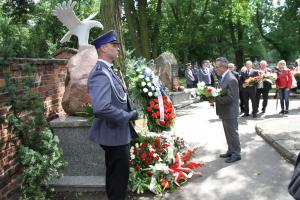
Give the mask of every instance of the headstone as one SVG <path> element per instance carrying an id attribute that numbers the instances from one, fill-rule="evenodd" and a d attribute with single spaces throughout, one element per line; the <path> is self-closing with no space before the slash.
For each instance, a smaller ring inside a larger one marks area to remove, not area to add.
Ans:
<path id="1" fill-rule="evenodd" d="M 178 75 L 178 68 L 177 61 L 175 57 L 172 53 L 168 52 L 163 52 L 159 57 L 155 59 L 156 71 L 158 72 L 159 76 L 160 79 L 164 86 L 170 90 L 174 89 L 173 88 L 173 79 L 174 75 Z M 177 73 L 176 71 L 177 68 Z"/>
<path id="2" fill-rule="evenodd" d="M 83 105 L 91 102 L 87 89 L 87 82 L 88 76 L 93 67 L 97 61 L 98 57 L 97 52 L 94 46 L 90 45 L 80 46 L 78 53 L 70 58 L 67 65 L 67 76 L 65 84 L 65 91 L 62 102 L 62 106 L 65 112 L 69 115 L 75 115 L 76 112 L 82 111 Z"/>

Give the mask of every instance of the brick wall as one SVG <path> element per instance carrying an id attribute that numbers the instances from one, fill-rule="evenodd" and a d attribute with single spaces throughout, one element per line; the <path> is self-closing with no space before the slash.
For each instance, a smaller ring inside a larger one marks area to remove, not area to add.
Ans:
<path id="1" fill-rule="evenodd" d="M 66 67 L 67 61 L 66 59 L 13 59 L 10 63 L 10 67 L 11 75 L 15 78 L 19 78 L 23 75 L 20 71 L 20 66 L 24 64 L 29 64 L 35 66 L 37 70 L 37 72 L 35 77 L 36 89 L 40 94 L 44 102 L 46 110 L 46 115 L 48 120 L 56 118 L 65 114 L 62 108 L 61 103 L 65 87 L 64 83 L 67 71 Z M 2 124 L 0 132 L 0 200 L 16 199 L 15 195 L 19 185 L 16 180 L 16 178 L 20 170 L 20 166 L 15 159 L 16 150 L 19 142 L 15 136 L 7 131 L 6 126 Z M 6 116 L 10 106 L 5 104 L 5 100 L 8 94 L 0 93 L 0 116 Z M 5 85 L 4 75 L 0 73 L 0 87 Z M 64 57 L 68 57 L 71 55 L 67 55 Z M 18 141 L 14 143 L 12 140 Z M 60 53 L 61 58 L 63 57 Z"/>

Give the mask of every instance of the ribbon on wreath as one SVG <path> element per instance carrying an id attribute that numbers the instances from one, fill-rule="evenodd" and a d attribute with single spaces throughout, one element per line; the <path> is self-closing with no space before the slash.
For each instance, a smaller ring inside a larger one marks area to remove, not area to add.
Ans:
<path id="1" fill-rule="evenodd" d="M 164 121 L 164 108 L 162 94 L 160 90 L 160 87 L 159 80 L 158 76 L 154 75 L 153 74 L 153 79 L 152 81 L 156 89 L 157 94 L 158 96 L 158 100 L 160 115 L 160 121 Z"/>
<path id="2" fill-rule="evenodd" d="M 188 163 L 185 167 L 183 167 L 184 163 L 181 159 L 179 155 L 179 153 L 177 153 L 175 157 L 175 162 L 174 164 L 170 166 L 169 172 L 173 174 L 175 180 L 175 184 L 179 187 L 181 187 L 179 181 L 182 180 L 186 181 L 189 177 L 190 178 L 195 174 L 199 176 L 203 176 L 202 175 L 201 173 L 195 173 L 194 174 L 193 169 L 195 169 L 202 166 L 203 165 L 198 163 L 192 162 Z"/>

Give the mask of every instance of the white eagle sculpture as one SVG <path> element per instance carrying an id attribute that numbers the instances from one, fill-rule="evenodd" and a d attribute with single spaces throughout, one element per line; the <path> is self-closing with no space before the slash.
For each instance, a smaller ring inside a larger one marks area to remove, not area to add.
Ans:
<path id="1" fill-rule="evenodd" d="M 91 28 L 96 27 L 103 29 L 103 25 L 99 22 L 95 20 L 90 20 L 95 17 L 97 13 L 92 14 L 87 18 L 81 21 L 79 19 L 75 14 L 74 10 L 73 9 L 76 4 L 76 2 L 72 2 L 72 0 L 67 1 L 69 2 L 64 1 L 61 5 L 60 3 L 56 6 L 54 11 L 53 12 L 53 13 L 69 30 L 63 37 L 60 41 L 62 43 L 69 41 L 72 35 L 78 36 L 78 40 L 79 46 L 86 45 L 88 45 L 89 33 Z"/>

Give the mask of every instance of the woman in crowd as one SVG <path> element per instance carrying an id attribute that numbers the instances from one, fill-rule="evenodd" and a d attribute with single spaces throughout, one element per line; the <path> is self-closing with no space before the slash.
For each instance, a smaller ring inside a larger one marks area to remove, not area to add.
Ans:
<path id="1" fill-rule="evenodd" d="M 289 90 L 291 89 L 292 81 L 292 75 L 289 69 L 287 68 L 286 63 L 284 60 L 280 60 L 277 65 L 278 69 L 277 74 L 276 84 L 276 88 L 279 90 L 280 100 L 281 109 L 280 114 L 287 114 L 289 111 Z M 284 106 L 285 104 L 285 108 L 284 110 Z"/>

